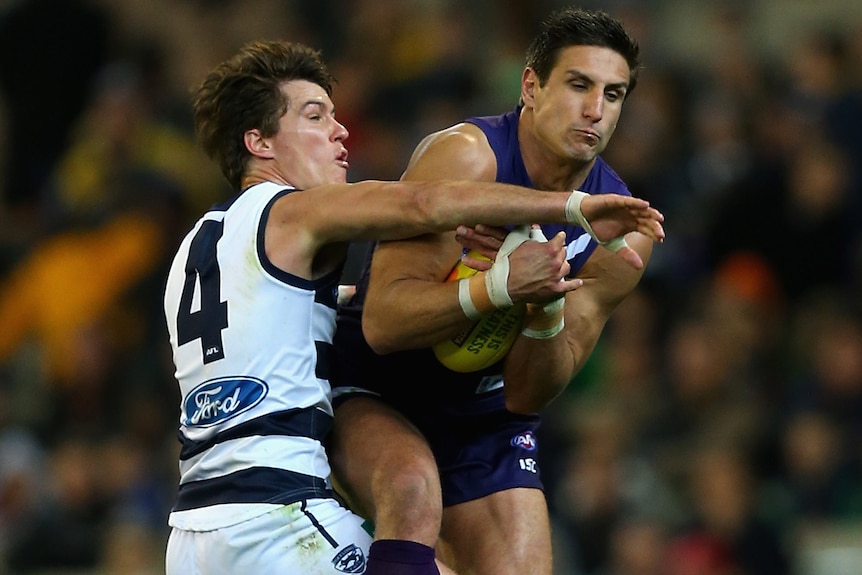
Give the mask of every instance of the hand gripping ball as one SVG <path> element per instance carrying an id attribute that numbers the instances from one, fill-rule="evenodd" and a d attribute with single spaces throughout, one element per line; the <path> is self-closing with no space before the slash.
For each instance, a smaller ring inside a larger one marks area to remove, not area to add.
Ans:
<path id="1" fill-rule="evenodd" d="M 485 315 L 462 332 L 433 346 L 433 351 L 438 360 L 447 368 L 456 372 L 467 373 L 482 370 L 502 360 L 511 347 L 521 330 L 524 319 L 526 308 L 524 304 L 518 304 L 506 309 L 497 309 Z M 446 281 L 455 281 L 475 275 L 477 271 L 459 260 L 450 273 Z M 475 258 L 487 259 L 472 250 L 469 255 Z"/>

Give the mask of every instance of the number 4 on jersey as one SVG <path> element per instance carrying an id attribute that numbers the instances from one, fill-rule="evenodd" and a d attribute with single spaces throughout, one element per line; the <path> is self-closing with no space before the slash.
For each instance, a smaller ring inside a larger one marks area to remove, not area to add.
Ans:
<path id="1" fill-rule="evenodd" d="M 221 331 L 228 327 L 227 302 L 220 301 L 220 271 L 216 254 L 216 246 L 223 233 L 223 221 L 205 220 L 191 242 L 185 268 L 185 280 L 177 317 L 178 344 L 183 345 L 197 339 L 201 339 L 202 357 L 204 365 L 224 358 L 224 352 Z M 191 311 L 196 284 L 200 287 L 200 308 L 196 311 Z"/>

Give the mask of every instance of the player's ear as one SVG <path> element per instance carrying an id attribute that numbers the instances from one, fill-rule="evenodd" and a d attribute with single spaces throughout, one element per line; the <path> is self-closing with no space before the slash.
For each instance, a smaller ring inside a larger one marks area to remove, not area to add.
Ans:
<path id="1" fill-rule="evenodd" d="M 265 158 L 271 158 L 272 156 L 271 148 L 269 139 L 263 137 L 258 129 L 252 129 L 245 132 L 244 137 L 244 143 L 247 150 L 254 156 Z"/>
<path id="2" fill-rule="evenodd" d="M 535 94 L 535 90 L 538 86 L 539 82 L 538 78 L 534 70 L 527 66 L 522 73 L 521 86 L 521 100 L 523 104 L 529 107 L 533 102 Z"/>

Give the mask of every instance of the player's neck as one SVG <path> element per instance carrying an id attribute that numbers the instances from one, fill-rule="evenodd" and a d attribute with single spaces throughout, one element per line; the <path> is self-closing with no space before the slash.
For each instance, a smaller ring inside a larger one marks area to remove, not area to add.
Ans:
<path id="1" fill-rule="evenodd" d="M 265 182 L 271 182 L 281 185 L 292 186 L 292 184 L 282 177 L 277 174 L 271 173 L 267 171 L 253 170 L 244 175 L 241 180 L 241 189 L 247 189 L 254 185 Z"/>
<path id="2" fill-rule="evenodd" d="M 545 190 L 566 190 L 579 189 L 583 184 L 587 176 L 595 163 L 595 158 L 588 161 L 578 161 L 553 150 L 533 132 L 531 124 L 532 118 L 522 114 L 519 122 L 518 131 L 519 144 L 523 161 L 528 174 L 535 188 Z"/>
<path id="3" fill-rule="evenodd" d="M 578 189 L 582 186 L 594 164 L 595 159 L 588 162 L 574 161 L 554 153 L 546 147 L 533 141 L 533 145 L 529 144 L 529 137 L 526 142 L 522 141 L 521 146 L 522 156 L 526 170 L 535 188 L 545 190 L 567 190 Z"/>

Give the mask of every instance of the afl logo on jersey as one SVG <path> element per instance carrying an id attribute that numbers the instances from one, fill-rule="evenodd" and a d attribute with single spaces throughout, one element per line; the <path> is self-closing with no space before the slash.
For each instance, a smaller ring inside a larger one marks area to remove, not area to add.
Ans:
<path id="1" fill-rule="evenodd" d="M 244 412 L 255 406 L 266 396 L 268 389 L 267 385 L 262 381 L 251 377 L 239 376 L 211 380 L 198 386 L 187 396 L 184 406 L 186 417 L 184 423 L 187 426 L 208 427 L 223 422 Z"/>
<path id="2" fill-rule="evenodd" d="M 519 434 L 512 438 L 511 445 L 530 451 L 536 450 L 537 442 L 535 437 L 532 432 L 528 430 Z"/>

